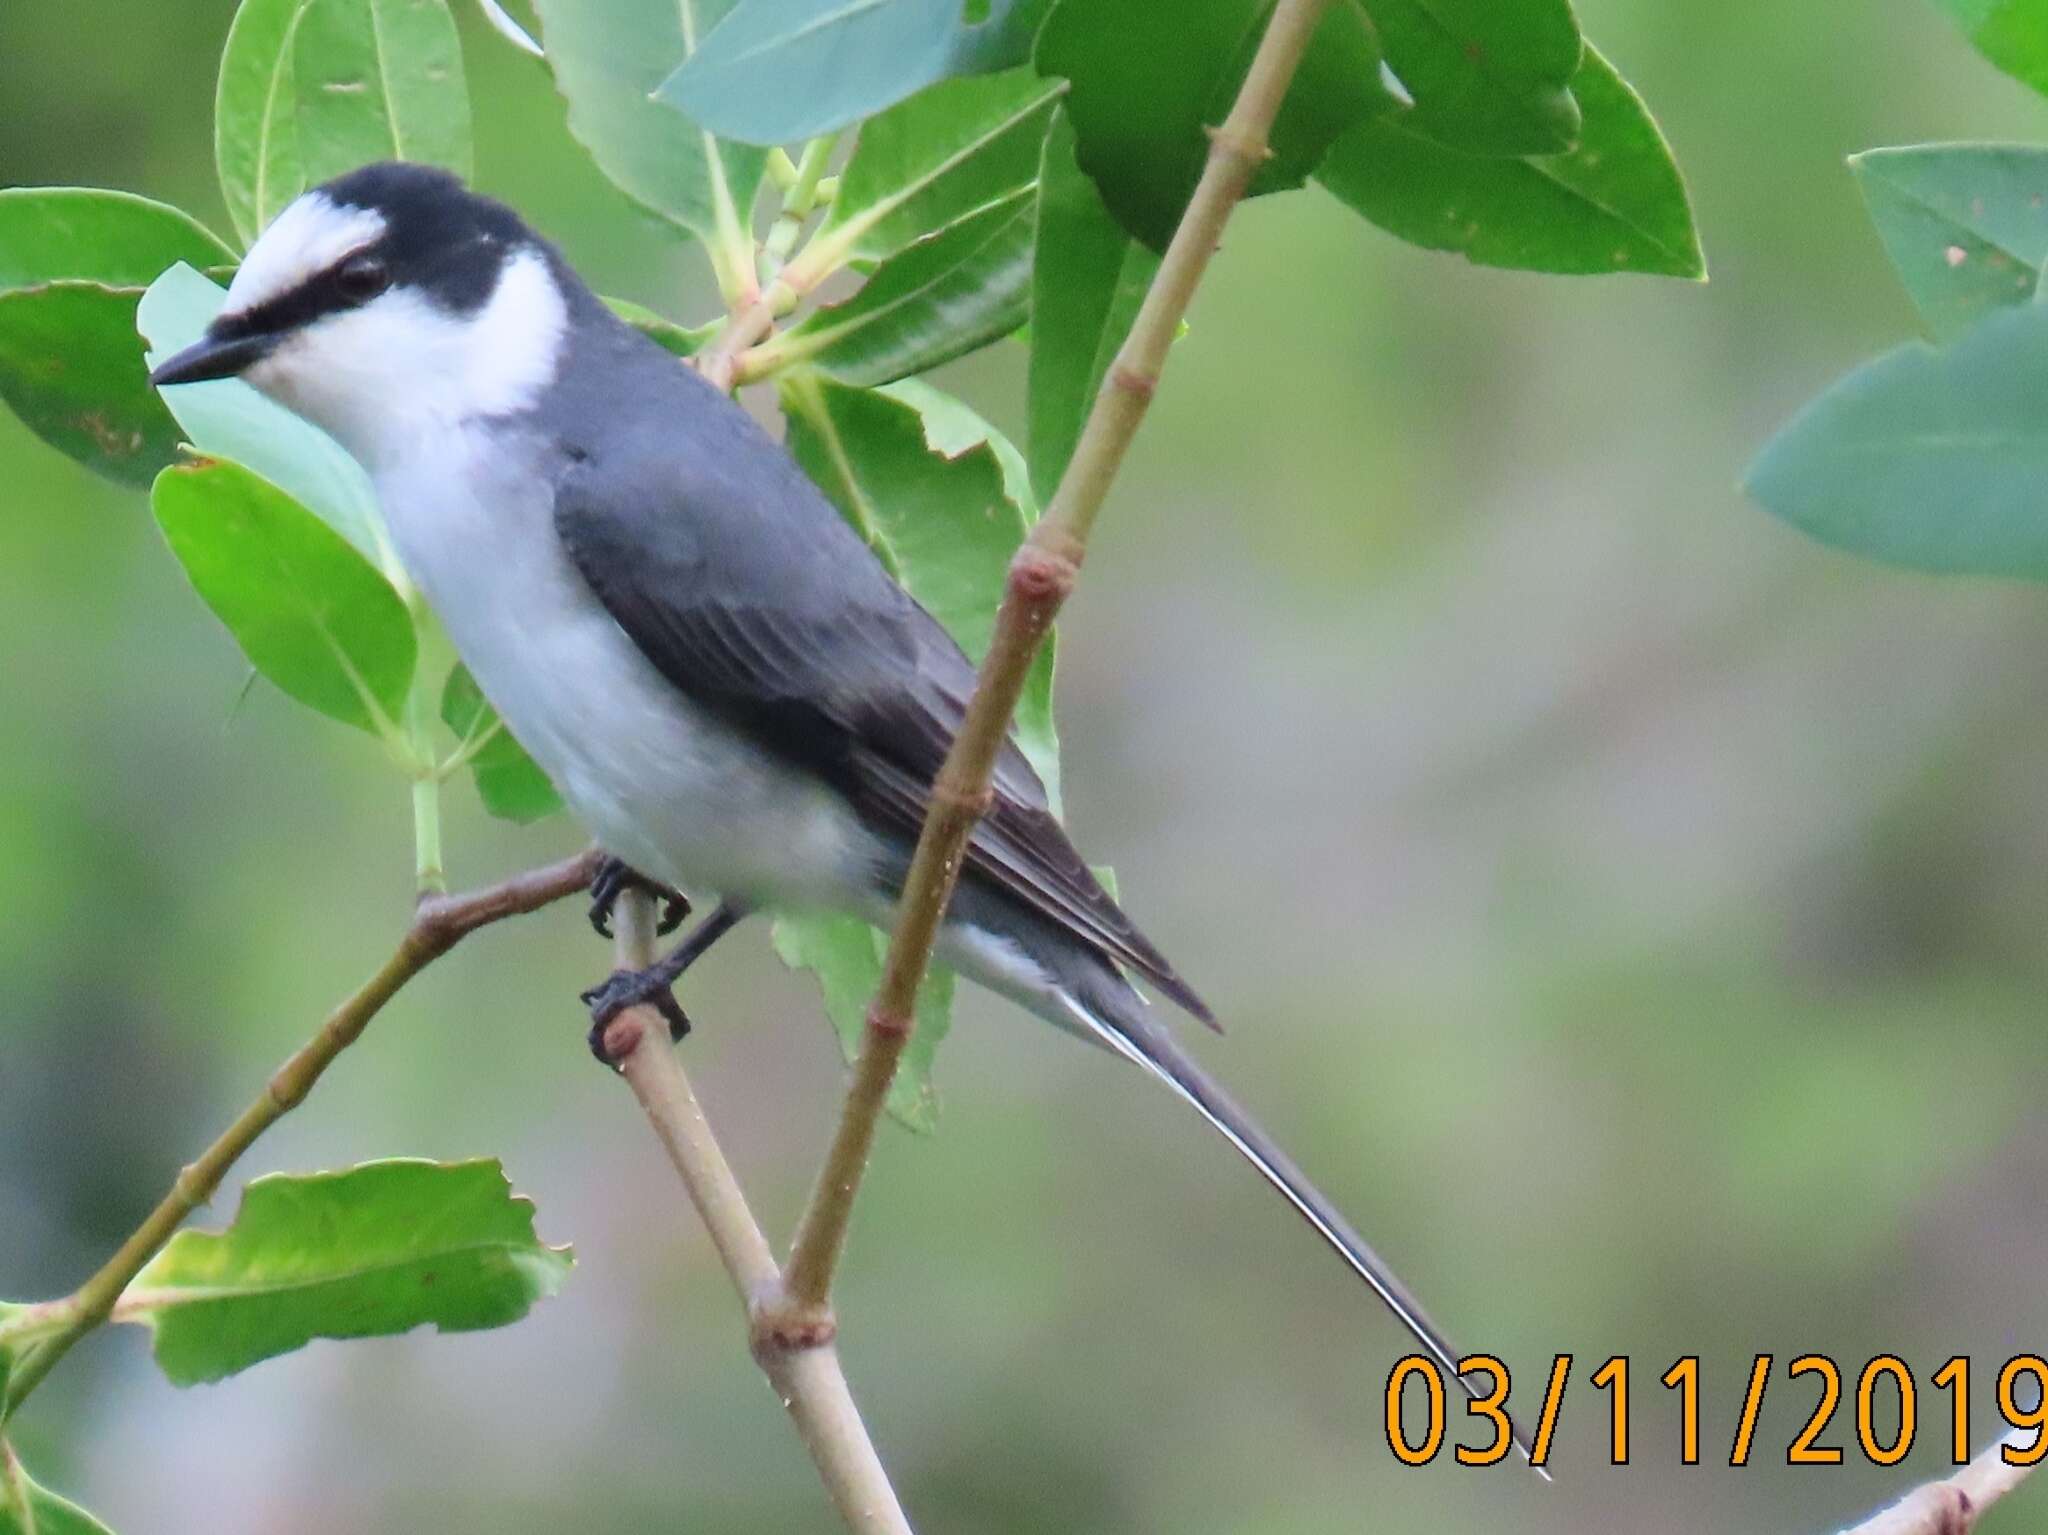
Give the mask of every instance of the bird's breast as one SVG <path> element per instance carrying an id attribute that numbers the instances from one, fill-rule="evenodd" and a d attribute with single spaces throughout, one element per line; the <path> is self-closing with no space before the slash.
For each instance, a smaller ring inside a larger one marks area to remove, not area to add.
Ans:
<path id="1" fill-rule="evenodd" d="M 844 906 L 866 897 L 878 848 L 841 798 L 721 722 L 660 673 L 604 609 L 565 554 L 555 529 L 551 484 L 526 455 L 472 441 L 448 463 L 394 466 L 376 476 L 395 547 L 485 694 L 599 844 L 642 870 L 690 890 L 774 904 Z"/>

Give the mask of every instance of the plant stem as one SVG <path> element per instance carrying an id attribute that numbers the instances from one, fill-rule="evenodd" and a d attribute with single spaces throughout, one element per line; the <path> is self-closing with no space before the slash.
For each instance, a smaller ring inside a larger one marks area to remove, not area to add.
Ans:
<path id="1" fill-rule="evenodd" d="M 2006 1464 L 2002 1452 L 2009 1447 L 2017 1451 L 2029 1437 L 2016 1428 L 1984 1450 L 1949 1478 L 1921 1485 L 1903 1499 L 1847 1531 L 1843 1535 L 1968 1535 L 1991 1504 L 2020 1487 L 2033 1466 Z"/>
<path id="2" fill-rule="evenodd" d="M 0 1422 L 9 1418 L 67 1351 L 83 1336 L 105 1323 L 124 1289 L 194 1210 L 208 1202 L 229 1169 L 269 1127 L 299 1104 L 334 1060 L 360 1036 L 372 1018 L 418 973 L 475 930 L 508 917 L 535 911 L 588 886 L 600 856 L 593 850 L 476 892 L 423 898 L 393 955 L 370 979 L 332 1011 L 316 1034 L 274 1073 L 260 1096 L 194 1161 L 180 1172 L 166 1195 L 100 1270 L 51 1310 L 61 1325 L 33 1344 L 10 1376 Z"/>
<path id="3" fill-rule="evenodd" d="M 751 1319 L 753 1354 L 794 1422 L 834 1504 L 851 1530 L 879 1535 L 910 1535 L 910 1528 L 850 1393 L 827 1322 L 796 1336 L 766 1321 L 782 1291 L 782 1278 L 771 1249 L 698 1103 L 662 1020 L 648 1008 L 624 1012 L 606 1031 L 606 1053 L 617 1063 L 681 1179 Z M 646 894 L 628 890 L 615 905 L 616 963 L 624 969 L 643 969 L 654 959 L 654 913 Z"/>
<path id="4" fill-rule="evenodd" d="M 778 314 L 786 313 L 800 295 L 779 277 L 761 298 L 728 318 L 712 341 L 692 358 L 691 362 L 702 375 L 723 391 L 730 392 L 734 386 L 738 355 L 772 331 Z"/>
<path id="5" fill-rule="evenodd" d="M 433 687 L 429 678 L 446 678 L 454 663 L 451 643 L 415 588 L 408 586 L 415 633 L 416 663 L 405 701 L 406 756 L 411 777 L 417 896 L 445 895 L 447 882 L 443 849 L 440 791 L 447 770 L 438 764 L 435 746 L 437 696 L 440 690 Z"/>
<path id="6" fill-rule="evenodd" d="M 808 140 L 801 153 L 801 159 L 790 167 L 789 180 L 783 189 L 782 206 L 763 244 L 763 267 L 765 278 L 771 279 L 781 271 L 807 220 L 824 198 L 826 184 L 822 176 L 839 137 L 836 133 Z"/>
<path id="7" fill-rule="evenodd" d="M 416 882 L 418 893 L 423 896 L 438 896 L 446 893 L 446 878 L 443 854 L 440 799 L 441 777 L 438 772 L 430 771 L 415 777 L 412 786 L 412 798 L 416 856 Z"/>
<path id="8" fill-rule="evenodd" d="M 800 221 L 814 212 L 819 200 L 819 190 L 824 173 L 840 135 L 833 133 L 811 139 L 805 144 L 797 165 L 795 181 L 784 203 L 784 211 Z"/>
<path id="9" fill-rule="evenodd" d="M 796 1235 L 787 1271 L 788 1300 L 796 1307 L 825 1309 L 887 1091 L 914 1024 L 914 1002 L 974 828 L 990 801 L 993 768 L 1030 667 L 1078 573 L 1094 523 L 1157 386 L 1171 344 L 1228 221 L 1268 151 L 1270 129 L 1328 0 L 1279 0 L 1231 111 L 1212 135 L 1207 163 L 1133 325 L 1103 383 L 1051 505 L 1012 560 L 994 635 L 959 732 L 932 787 L 930 804 L 900 902 L 881 985 L 873 1001 L 837 1129 Z"/>

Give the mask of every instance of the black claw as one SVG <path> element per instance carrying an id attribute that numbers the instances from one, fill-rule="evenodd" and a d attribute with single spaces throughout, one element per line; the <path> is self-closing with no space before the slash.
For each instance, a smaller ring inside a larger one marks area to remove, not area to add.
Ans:
<path id="1" fill-rule="evenodd" d="M 661 900 L 662 908 L 657 923 L 657 933 L 664 937 L 679 928 L 691 911 L 690 903 L 681 892 L 638 873 L 618 858 L 607 856 L 601 864 L 590 886 L 589 920 L 596 932 L 607 940 L 613 936 L 611 920 L 617 900 L 627 889 L 641 889 Z"/>
<path id="2" fill-rule="evenodd" d="M 679 1041 L 687 1035 L 691 1026 L 675 997 L 666 978 L 653 971 L 616 971 L 600 985 L 584 991 L 579 995 L 589 1010 L 593 1022 L 586 1038 L 592 1053 L 602 1064 L 615 1065 L 604 1048 L 604 1035 L 609 1024 L 629 1006 L 651 1005 L 668 1024 L 671 1040 Z"/>

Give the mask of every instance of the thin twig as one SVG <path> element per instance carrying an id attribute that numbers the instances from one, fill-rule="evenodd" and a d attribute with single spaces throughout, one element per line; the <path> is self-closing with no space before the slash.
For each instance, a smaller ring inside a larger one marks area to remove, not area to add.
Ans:
<path id="1" fill-rule="evenodd" d="M 2003 1452 L 2008 1449 L 2017 1450 L 2028 1437 L 2016 1429 L 1987 1448 L 1949 1478 L 1920 1486 L 1901 1500 L 1849 1530 L 1843 1535 L 1968 1535 L 1991 1504 L 2016 1489 L 2034 1467 L 2006 1463 Z"/>
<path id="2" fill-rule="evenodd" d="M 910 1535 L 910 1528 L 850 1393 L 830 1332 L 816 1329 L 792 1336 L 763 1304 L 781 1294 L 781 1276 L 770 1246 L 712 1132 L 659 1016 L 647 1007 L 624 1011 L 606 1030 L 605 1053 L 618 1064 L 686 1188 L 749 1315 L 754 1356 L 792 1418 L 834 1504 L 851 1529 L 876 1535 Z M 654 958 L 654 908 L 644 892 L 627 891 L 615 906 L 616 962 L 623 969 L 644 969 Z"/>
<path id="3" fill-rule="evenodd" d="M 198 1158 L 181 1171 L 167 1194 L 101 1269 L 69 1296 L 51 1305 L 41 1318 L 60 1325 L 31 1343 L 10 1377 L 1 1421 L 12 1414 L 74 1343 L 106 1321 L 124 1289 L 194 1211 L 208 1202 L 229 1169 L 265 1131 L 302 1101 L 323 1073 L 402 987 L 471 932 L 505 918 L 534 911 L 587 887 L 599 862 L 593 850 L 476 892 L 424 898 L 391 958 L 361 987 L 332 1011 L 316 1034 L 275 1072 L 258 1098 Z"/>
<path id="4" fill-rule="evenodd" d="M 788 1301 L 800 1311 L 825 1312 L 851 1212 L 887 1093 L 914 1022 L 914 1003 L 972 832 L 988 803 L 994 764 L 1033 660 L 1076 579 L 1096 517 L 1155 391 L 1170 345 L 1232 212 L 1268 154 L 1267 134 L 1328 0 L 1279 0 L 1232 111 L 1212 136 L 1208 161 L 1128 336 L 1107 375 L 1049 509 L 1012 560 L 995 631 L 963 723 L 937 779 L 899 908 L 881 985 L 873 1002 L 837 1130 L 797 1234 L 787 1271 Z"/>

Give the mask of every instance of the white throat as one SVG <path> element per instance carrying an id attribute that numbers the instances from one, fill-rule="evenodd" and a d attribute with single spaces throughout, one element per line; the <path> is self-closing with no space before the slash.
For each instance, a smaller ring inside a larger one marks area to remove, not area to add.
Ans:
<path id="1" fill-rule="evenodd" d="M 375 475 L 473 419 L 517 412 L 532 405 L 559 370 L 568 320 L 565 299 L 541 251 L 525 248 L 509 257 L 487 302 L 469 314 L 451 314 L 417 291 L 394 287 L 366 305 L 325 318 L 287 340 L 245 375 L 251 384 L 326 430 Z"/>

